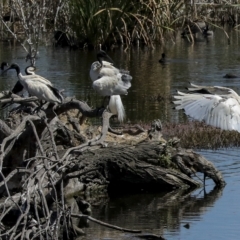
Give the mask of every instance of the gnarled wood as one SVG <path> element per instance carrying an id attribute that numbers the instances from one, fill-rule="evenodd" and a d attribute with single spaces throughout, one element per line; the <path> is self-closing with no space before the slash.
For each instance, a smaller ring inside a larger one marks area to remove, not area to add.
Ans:
<path id="1" fill-rule="evenodd" d="M 217 186 L 224 186 L 225 183 L 219 171 L 206 159 L 190 150 L 180 149 L 179 144 L 179 139 L 174 138 L 167 141 L 162 138 L 161 130 L 162 126 L 159 119 L 152 122 L 150 129 L 145 129 L 137 125 L 122 129 L 115 134 L 116 130 L 109 132 L 111 128 L 109 122 L 112 114 L 104 109 L 91 109 L 87 104 L 76 99 L 67 98 L 61 106 L 45 105 L 43 109 L 35 114 L 31 114 L 36 105 L 35 101 L 30 103 L 28 98 L 24 99 L 20 97 L 16 99 L 0 100 L 5 103 L 17 102 L 21 105 L 11 111 L 7 120 L 1 122 L 3 127 L 0 152 L 0 170 L 1 176 L 0 191 L 5 196 L 0 203 L 1 214 L 0 221 L 3 223 L 1 237 L 8 235 L 12 239 L 17 236 L 24 238 L 34 237 L 47 238 L 57 238 L 61 233 L 69 237 L 83 234 L 78 218 L 73 218 L 86 211 L 89 215 L 92 211 L 81 206 L 88 204 L 81 204 L 73 196 L 95 194 L 111 192 L 149 190 L 160 191 L 169 189 L 198 188 L 202 183 L 192 178 L 198 171 L 213 179 Z M 103 119 L 101 128 L 85 124 L 86 117 L 99 117 Z M 8 217 L 16 213 L 17 219 Z M 4 224 L 8 224 L 8 228 L 4 228 Z"/>

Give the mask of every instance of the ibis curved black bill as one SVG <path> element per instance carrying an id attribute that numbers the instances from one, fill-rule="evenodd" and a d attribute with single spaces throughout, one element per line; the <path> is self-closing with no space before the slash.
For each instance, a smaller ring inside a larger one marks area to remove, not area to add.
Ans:
<path id="1" fill-rule="evenodd" d="M 5 71 L 4 69 L 6 68 L 4 67 L 9 67 L 8 63 L 6 62 L 2 62 L 1 65 L 0 69 L 2 69 L 0 71 L 2 75 Z"/>
<path id="2" fill-rule="evenodd" d="M 100 63 L 102 67 L 102 62 L 105 58 L 105 60 L 110 60 L 108 61 L 114 64 L 114 61 L 109 57 L 105 51 L 101 50 L 97 53 L 97 59 Z"/>

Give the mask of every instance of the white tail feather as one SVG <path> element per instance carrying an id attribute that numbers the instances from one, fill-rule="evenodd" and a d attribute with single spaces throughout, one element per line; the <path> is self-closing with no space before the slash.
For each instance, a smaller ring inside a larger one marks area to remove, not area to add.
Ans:
<path id="1" fill-rule="evenodd" d="M 122 123 L 125 118 L 125 111 L 120 95 L 112 95 L 109 102 L 109 108 L 111 112 L 112 113 L 118 116 L 118 120 Z"/>

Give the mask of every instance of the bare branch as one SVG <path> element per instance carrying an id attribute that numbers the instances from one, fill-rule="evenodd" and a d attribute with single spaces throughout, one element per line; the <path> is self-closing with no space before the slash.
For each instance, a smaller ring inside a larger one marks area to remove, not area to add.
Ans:
<path id="1" fill-rule="evenodd" d="M 122 228 L 117 226 L 106 223 L 98 220 L 90 216 L 81 214 L 77 214 L 71 213 L 72 218 L 73 217 L 80 218 L 85 218 L 93 222 L 106 227 L 118 230 L 124 232 L 136 233 L 140 233 L 143 231 L 139 230 L 135 230 Z"/>

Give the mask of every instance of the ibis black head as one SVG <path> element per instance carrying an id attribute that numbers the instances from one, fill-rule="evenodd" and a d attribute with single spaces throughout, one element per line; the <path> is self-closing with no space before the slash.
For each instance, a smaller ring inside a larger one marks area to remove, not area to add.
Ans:
<path id="1" fill-rule="evenodd" d="M 102 63 L 103 59 L 108 60 L 112 63 L 113 63 L 113 60 L 109 57 L 105 51 L 101 50 L 97 53 L 97 59 L 101 65 L 102 68 Z"/>
<path id="2" fill-rule="evenodd" d="M 13 69 L 15 69 L 19 68 L 19 65 L 15 63 L 12 63 L 8 69 L 8 70 Z"/>
<path id="3" fill-rule="evenodd" d="M 5 67 L 8 67 L 8 63 L 6 62 L 2 62 L 1 65 L 1 70 L 4 70 Z"/>
<path id="4" fill-rule="evenodd" d="M 26 76 L 27 75 L 34 75 L 36 70 L 36 67 L 32 66 L 27 66 L 25 69 Z"/>
<path id="5" fill-rule="evenodd" d="M 20 68 L 18 64 L 14 63 L 12 63 L 9 68 L 8 68 L 3 72 L 9 71 L 7 70 L 15 69 L 18 75 L 20 72 Z"/>

